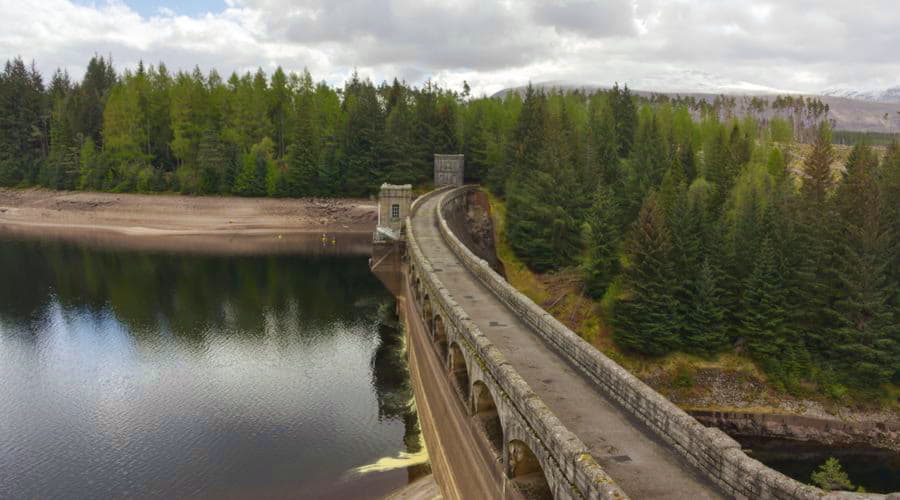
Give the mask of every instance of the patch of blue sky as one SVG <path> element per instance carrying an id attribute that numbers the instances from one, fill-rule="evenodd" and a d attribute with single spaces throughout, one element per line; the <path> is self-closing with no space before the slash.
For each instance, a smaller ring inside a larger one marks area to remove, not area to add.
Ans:
<path id="1" fill-rule="evenodd" d="M 224 0 L 115 0 L 124 4 L 145 18 L 173 13 L 177 15 L 185 15 L 193 17 L 199 17 L 209 13 L 220 13 L 228 6 Z M 75 4 L 99 6 L 109 2 L 106 0 L 74 0 Z"/>

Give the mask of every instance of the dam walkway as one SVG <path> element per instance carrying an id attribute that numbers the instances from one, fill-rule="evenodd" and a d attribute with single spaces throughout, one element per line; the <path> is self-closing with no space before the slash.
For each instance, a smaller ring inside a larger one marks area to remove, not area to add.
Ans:
<path id="1" fill-rule="evenodd" d="M 561 355 L 465 267 L 462 261 L 444 239 L 438 224 L 439 196 L 432 196 L 423 201 L 411 216 L 412 229 L 421 251 L 450 295 L 560 421 L 582 441 L 596 461 L 625 493 L 633 498 L 721 498 L 725 496 L 715 485 L 662 441 L 645 425 L 606 396 L 596 384 L 589 380 Z"/>

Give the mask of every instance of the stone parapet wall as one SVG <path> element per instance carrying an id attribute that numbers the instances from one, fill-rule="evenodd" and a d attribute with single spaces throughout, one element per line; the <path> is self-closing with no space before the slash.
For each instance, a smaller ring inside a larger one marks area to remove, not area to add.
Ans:
<path id="1" fill-rule="evenodd" d="M 706 427 L 586 342 L 494 272 L 486 262 L 473 254 L 450 229 L 446 219 L 452 211 L 465 210 L 466 194 L 478 186 L 466 186 L 442 193 L 436 221 L 443 237 L 468 270 L 472 273 L 514 312 L 534 329 L 549 345 L 566 358 L 603 392 L 644 424 L 659 438 L 670 445 L 678 454 L 712 480 L 728 495 L 738 498 L 767 499 L 804 499 L 885 498 L 885 495 L 838 492 L 828 493 L 790 478 L 747 456 L 736 441 L 717 428 Z M 513 396 L 537 400 L 537 396 L 529 392 Z M 576 436 L 570 441 L 580 443 Z M 529 415 L 542 421 L 538 415 Z M 467 330 L 475 326 L 467 324 Z"/>
<path id="2" fill-rule="evenodd" d="M 508 362 L 498 348 L 486 337 L 447 291 L 417 242 L 411 219 L 406 219 L 408 259 L 441 309 L 449 326 L 463 338 L 465 346 L 478 362 L 471 369 L 480 373 L 498 387 L 503 399 L 498 402 L 498 411 L 502 414 L 508 436 L 531 443 L 533 453 L 540 454 L 541 464 L 553 464 L 552 468 L 544 466 L 544 473 L 551 485 L 555 498 L 628 499 L 627 495 L 619 488 L 589 453 L 585 444 L 565 427 Z M 432 196 L 439 196 L 447 192 L 445 188 L 430 193 L 416 200 L 411 207 L 411 216 L 416 214 L 421 202 Z M 447 225 L 440 217 L 437 222 Z"/>

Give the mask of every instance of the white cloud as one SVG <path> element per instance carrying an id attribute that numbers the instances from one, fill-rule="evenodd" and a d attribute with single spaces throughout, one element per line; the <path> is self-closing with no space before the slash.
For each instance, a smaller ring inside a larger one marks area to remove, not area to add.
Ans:
<path id="1" fill-rule="evenodd" d="M 441 0 L 229 0 L 222 12 L 191 17 L 163 8 L 146 18 L 119 1 L 84 5 L 67 0 L 0 0 L 4 21 L 0 36 L 0 58 L 32 58 L 47 76 L 57 67 L 65 67 L 77 78 L 93 53 L 111 54 L 119 68 L 134 66 L 140 58 L 149 63 L 164 60 L 171 69 L 216 68 L 222 73 L 280 65 L 291 71 L 308 67 L 315 77 L 339 83 L 356 68 L 376 80 L 399 77 L 418 84 L 429 78 L 455 87 L 467 79 L 476 91 L 490 92 L 529 81 L 564 80 L 582 83 L 611 83 L 690 71 L 706 72 L 729 80 L 807 91 L 842 85 L 873 87 L 900 84 L 900 63 L 895 52 L 900 45 L 900 12 L 894 0 L 747 2 L 743 0 L 504 0 L 464 0 L 452 2 Z"/>

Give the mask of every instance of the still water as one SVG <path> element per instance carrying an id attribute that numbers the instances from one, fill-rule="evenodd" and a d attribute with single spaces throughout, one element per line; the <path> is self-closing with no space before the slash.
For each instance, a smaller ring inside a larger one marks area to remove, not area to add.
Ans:
<path id="1" fill-rule="evenodd" d="M 105 251 L 58 243 L 0 239 L 0 498 L 110 498 L 139 497 L 292 498 L 378 497 L 406 483 L 414 468 L 362 473 L 355 471 L 386 457 L 423 453 L 405 365 L 402 339 L 393 316 L 392 296 L 368 270 L 365 257 L 314 257 L 294 255 L 232 257 Z"/>
<path id="2" fill-rule="evenodd" d="M 774 438 L 746 437 L 735 437 L 747 451 L 749 455 L 763 463 L 801 482 L 810 483 L 812 473 L 820 467 L 830 457 L 836 458 L 854 486 L 862 486 L 867 492 L 880 493 L 900 492 L 900 454 L 884 449 L 880 449 L 864 445 L 854 446 L 829 445 Z"/>

